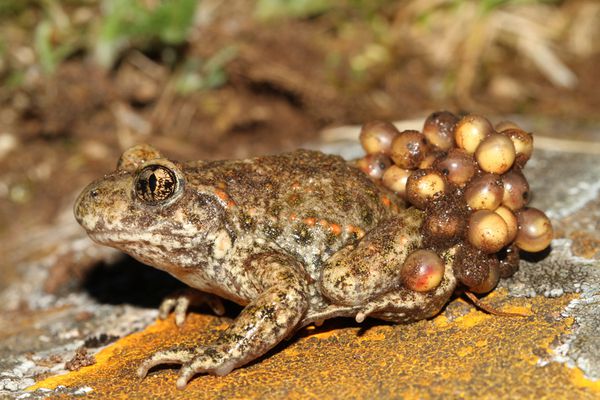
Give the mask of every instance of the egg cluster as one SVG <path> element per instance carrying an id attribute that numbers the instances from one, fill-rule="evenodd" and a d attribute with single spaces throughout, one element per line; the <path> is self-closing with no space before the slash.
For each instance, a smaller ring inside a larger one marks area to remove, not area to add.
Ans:
<path id="1" fill-rule="evenodd" d="M 425 212 L 422 229 L 424 248 L 411 253 L 403 265 L 401 279 L 408 288 L 423 292 L 431 290 L 438 286 L 443 276 L 444 264 L 439 254 L 457 244 L 453 270 L 459 281 L 473 292 L 484 293 L 491 291 L 502 277 L 512 276 L 518 268 L 519 251 L 536 252 L 546 249 L 554 235 L 549 218 L 541 211 L 527 206 L 530 197 L 529 184 L 521 171 L 533 152 L 533 136 L 512 122 L 504 121 L 494 126 L 485 118 L 478 115 L 467 115 L 461 118 L 447 111 L 434 112 L 426 119 L 422 132 L 411 130 L 399 132 L 392 123 L 378 121 L 365 124 L 361 129 L 360 143 L 368 155 L 357 161 L 358 167 L 413 206 Z"/>

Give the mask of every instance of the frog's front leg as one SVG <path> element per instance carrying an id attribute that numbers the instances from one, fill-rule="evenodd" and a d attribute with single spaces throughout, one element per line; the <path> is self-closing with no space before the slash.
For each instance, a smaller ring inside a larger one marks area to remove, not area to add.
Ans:
<path id="1" fill-rule="evenodd" d="M 158 352 L 142 363 L 138 370 L 138 376 L 144 377 L 149 369 L 157 365 L 178 363 L 182 364 L 180 375 L 177 381 L 177 387 L 181 390 L 196 373 L 207 373 L 224 376 L 232 370 L 253 360 L 270 350 L 293 330 L 305 314 L 308 306 L 306 278 L 300 264 L 291 257 L 275 253 L 261 253 L 250 258 L 244 263 L 245 273 L 254 278 L 253 283 L 257 290 L 257 295 L 244 309 L 232 324 L 211 344 L 193 349 L 175 348 Z"/>

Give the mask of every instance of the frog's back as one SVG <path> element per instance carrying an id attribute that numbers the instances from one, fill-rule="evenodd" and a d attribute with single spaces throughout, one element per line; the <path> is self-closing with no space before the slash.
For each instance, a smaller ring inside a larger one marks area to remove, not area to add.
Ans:
<path id="1" fill-rule="evenodd" d="M 316 151 L 300 150 L 294 152 L 245 160 L 208 162 L 189 165 L 189 184 L 216 188 L 225 203 L 229 205 L 239 221 L 240 228 L 273 242 L 287 251 L 299 255 L 308 263 L 319 263 L 349 241 L 360 238 L 381 221 L 396 213 L 400 205 L 394 195 L 377 185 L 358 169 L 350 165 L 339 156 L 327 155 Z"/>

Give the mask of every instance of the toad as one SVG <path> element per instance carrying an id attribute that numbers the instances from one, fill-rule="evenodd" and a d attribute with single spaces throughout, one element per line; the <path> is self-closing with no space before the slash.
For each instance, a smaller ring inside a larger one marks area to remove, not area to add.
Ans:
<path id="1" fill-rule="evenodd" d="M 143 378 L 150 368 L 162 364 L 182 364 L 176 387 L 183 388 L 194 375 L 202 373 L 224 375 L 266 353 L 282 340 L 306 325 L 339 316 L 352 317 L 361 323 L 367 316 L 398 323 L 406 323 L 434 316 L 446 304 L 457 283 L 452 267 L 454 246 L 442 251 L 435 268 L 417 266 L 420 281 L 415 289 L 402 275 L 403 266 L 410 254 L 421 247 L 422 237 L 419 230 L 425 213 L 415 208 L 406 208 L 402 200 L 340 157 L 306 150 L 245 160 L 182 162 L 171 161 L 149 146 L 141 145 L 127 150 L 120 158 L 116 171 L 90 184 L 80 195 L 74 207 L 75 217 L 95 242 L 122 250 L 142 262 L 167 272 L 197 291 L 165 300 L 158 314 L 164 319 L 174 308 L 178 325 L 183 324 L 187 307 L 191 302 L 208 301 L 218 313 L 223 311 L 217 298 L 224 298 L 244 306 L 243 311 L 214 342 L 191 349 L 172 348 L 156 352 L 141 364 L 137 373 Z"/>

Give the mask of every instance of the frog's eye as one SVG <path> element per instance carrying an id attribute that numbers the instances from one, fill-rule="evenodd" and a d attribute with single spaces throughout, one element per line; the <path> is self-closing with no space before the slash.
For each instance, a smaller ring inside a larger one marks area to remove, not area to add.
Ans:
<path id="1" fill-rule="evenodd" d="M 157 204 L 169 199 L 175 194 L 177 187 L 177 177 L 173 171 L 161 165 L 150 165 L 143 168 L 138 174 L 135 184 L 135 193 L 138 198 L 148 204 Z"/>

